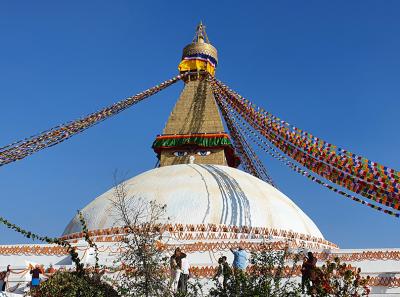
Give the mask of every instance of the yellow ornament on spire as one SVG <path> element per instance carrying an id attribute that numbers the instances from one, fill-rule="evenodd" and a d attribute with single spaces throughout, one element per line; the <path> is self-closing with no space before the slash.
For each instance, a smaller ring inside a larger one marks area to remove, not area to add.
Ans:
<path id="1" fill-rule="evenodd" d="M 182 60 L 179 65 L 178 68 L 181 73 L 188 72 L 197 72 L 206 71 L 214 76 L 218 61 L 216 48 L 210 44 L 208 37 L 205 30 L 205 26 L 204 26 L 201 21 L 196 30 L 195 36 L 191 44 L 188 45 L 183 49 Z"/>

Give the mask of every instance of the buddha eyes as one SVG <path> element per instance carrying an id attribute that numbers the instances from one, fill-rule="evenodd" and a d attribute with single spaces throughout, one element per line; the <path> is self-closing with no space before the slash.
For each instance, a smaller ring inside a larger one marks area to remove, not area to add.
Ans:
<path id="1" fill-rule="evenodd" d="M 200 156 L 207 156 L 211 154 L 211 151 L 201 150 L 199 151 L 195 151 L 195 155 L 196 154 Z M 177 151 L 173 153 L 175 155 L 173 156 L 179 157 L 183 157 L 188 155 L 188 152 L 186 151 Z"/>
<path id="2" fill-rule="evenodd" d="M 178 157 L 182 157 L 187 155 L 187 152 L 185 151 L 178 151 L 174 152 L 174 155 Z"/>
<path id="3" fill-rule="evenodd" d="M 197 154 L 201 156 L 207 156 L 211 154 L 211 152 L 210 151 L 200 150 L 202 151 L 198 151 Z"/>

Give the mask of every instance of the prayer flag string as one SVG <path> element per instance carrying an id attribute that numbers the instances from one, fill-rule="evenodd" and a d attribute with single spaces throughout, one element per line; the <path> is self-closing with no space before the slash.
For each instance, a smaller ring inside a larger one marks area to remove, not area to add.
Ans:
<path id="1" fill-rule="evenodd" d="M 327 188 L 332 191 L 352 200 L 379 211 L 398 218 L 400 217 L 400 213 L 394 212 L 349 194 L 322 180 L 314 176 L 314 175 L 303 169 L 299 166 L 292 162 L 267 142 L 260 137 L 255 130 L 250 128 L 241 118 L 232 111 L 226 116 L 236 119 L 236 120 L 240 124 L 238 127 L 239 132 L 249 139 L 262 150 L 268 154 L 272 157 L 280 161 L 290 168 L 294 171 L 304 176 L 312 181 L 321 185 Z"/>
<path id="2" fill-rule="evenodd" d="M 400 173 L 397 171 L 367 159 L 359 155 L 350 152 L 344 149 L 329 143 L 315 136 L 308 132 L 298 128 L 295 126 L 277 117 L 252 103 L 248 100 L 244 98 L 230 88 L 229 91 L 241 100 L 245 101 L 248 106 L 260 113 L 264 117 L 268 118 L 271 122 L 285 130 L 289 131 L 299 136 L 304 141 L 316 149 L 325 153 L 325 154 L 336 155 L 337 159 L 333 160 L 335 162 L 339 161 L 344 164 L 344 168 L 351 170 L 354 166 L 360 172 L 367 176 L 372 176 L 379 175 L 381 179 L 391 182 L 398 186 L 400 179 Z"/>
<path id="3" fill-rule="evenodd" d="M 138 94 L 115 103 L 96 112 L 90 114 L 80 119 L 62 124 L 40 133 L 22 140 L 20 140 L 0 148 L 0 166 L 3 166 L 9 163 L 17 161 L 45 148 L 50 147 L 62 142 L 67 139 L 115 115 L 137 103 L 150 96 L 155 94 L 185 77 L 188 74 L 182 74 L 161 83 Z"/>
<path id="4" fill-rule="evenodd" d="M 393 189 L 387 189 L 376 186 L 375 184 L 366 182 L 359 177 L 350 175 L 347 173 L 339 170 L 330 164 L 326 164 L 321 160 L 316 158 L 306 150 L 295 145 L 293 141 L 289 141 L 291 135 L 280 135 L 278 129 L 274 129 L 265 124 L 264 118 L 261 120 L 253 116 L 243 101 L 240 101 L 227 90 L 227 88 L 220 84 L 215 79 L 211 78 L 212 83 L 214 86 L 214 90 L 217 94 L 219 92 L 227 98 L 227 103 L 247 121 L 253 128 L 257 130 L 269 141 L 291 158 L 320 176 L 348 189 L 367 198 L 389 207 L 396 209 L 400 209 L 399 196 Z"/>
<path id="5" fill-rule="evenodd" d="M 256 177 L 268 183 L 274 187 L 277 187 L 268 173 L 265 167 L 251 147 L 238 131 L 237 126 L 233 119 L 228 116 L 228 108 L 218 94 L 215 94 L 216 101 L 220 108 L 222 114 L 224 118 L 233 141 L 234 146 L 236 151 L 241 157 L 242 163 L 246 171 Z"/>
<path id="6" fill-rule="evenodd" d="M 328 143 L 276 117 L 270 113 L 258 107 L 232 90 L 222 83 L 218 81 L 218 83 L 234 97 L 243 103 L 248 113 L 256 117 L 258 121 L 262 121 L 270 127 L 277 131 L 282 135 L 308 151 L 308 153 L 320 159 L 324 159 L 324 161 L 351 175 L 355 175 L 359 178 L 361 178 L 368 182 L 385 188 L 392 192 L 399 193 L 400 187 L 400 176 L 399 172 L 362 157 L 349 152 L 343 149 Z"/>

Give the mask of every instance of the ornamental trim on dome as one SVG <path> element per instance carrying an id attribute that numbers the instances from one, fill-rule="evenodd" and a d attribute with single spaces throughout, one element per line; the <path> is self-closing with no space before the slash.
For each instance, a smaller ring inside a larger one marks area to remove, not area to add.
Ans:
<path id="1" fill-rule="evenodd" d="M 174 235 L 179 240 L 241 240 L 248 239 L 250 235 L 252 239 L 258 240 L 268 238 L 285 238 L 294 241 L 305 242 L 312 244 L 308 247 L 318 248 L 323 247 L 338 248 L 337 245 L 322 238 L 297 232 L 270 228 L 262 227 L 236 226 L 223 225 L 205 224 L 166 224 L 154 226 L 156 232 L 168 232 Z M 115 227 L 113 228 L 90 230 L 89 232 L 89 236 L 103 237 L 107 241 L 118 241 L 120 238 L 109 239 L 107 238 L 115 235 L 119 236 L 125 234 L 127 230 L 123 227 Z M 65 235 L 60 238 L 63 240 L 76 240 L 84 237 L 84 232 L 78 232 Z"/>

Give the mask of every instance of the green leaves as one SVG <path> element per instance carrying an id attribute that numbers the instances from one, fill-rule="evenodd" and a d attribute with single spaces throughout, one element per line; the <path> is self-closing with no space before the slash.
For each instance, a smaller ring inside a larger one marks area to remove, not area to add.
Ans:
<path id="1" fill-rule="evenodd" d="M 298 283 L 291 278 L 295 276 L 296 264 L 300 256 L 290 253 L 288 247 L 281 251 L 276 251 L 271 244 L 265 244 L 265 249 L 260 252 L 256 252 L 252 253 L 251 260 L 252 265 L 248 273 L 238 273 L 229 279 L 226 288 L 223 288 L 218 281 L 210 292 L 210 297 L 228 297 L 233 296 L 237 297 L 258 296 L 268 296 L 281 297 L 292 296 L 294 297 L 301 296 L 301 289 Z M 289 259 L 292 260 L 292 266 L 286 266 Z"/>
<path id="2" fill-rule="evenodd" d="M 46 281 L 41 283 L 39 287 L 31 291 L 32 297 L 108 297 L 117 297 L 121 296 L 112 288 L 112 286 L 100 280 L 100 278 L 96 273 L 81 275 L 77 272 L 57 272 Z"/>
<path id="3" fill-rule="evenodd" d="M 95 268 L 98 269 L 99 267 L 99 263 L 98 265 L 99 260 L 98 253 L 98 247 L 90 237 L 87 225 L 83 215 L 81 211 L 78 210 L 78 213 L 84 235 L 85 240 L 89 245 L 91 247 L 95 249 Z"/>
<path id="4" fill-rule="evenodd" d="M 313 281 L 312 279 L 312 286 L 309 286 L 308 291 L 309 294 L 316 294 L 322 297 L 346 297 L 350 296 L 355 297 L 368 295 L 369 288 L 366 285 L 369 278 L 363 278 L 360 276 L 361 270 L 360 268 L 357 269 L 345 263 L 342 263 L 338 257 L 336 257 L 333 262 L 328 261 L 323 265 L 321 267 L 315 268 L 314 274 L 315 276 Z"/>

